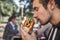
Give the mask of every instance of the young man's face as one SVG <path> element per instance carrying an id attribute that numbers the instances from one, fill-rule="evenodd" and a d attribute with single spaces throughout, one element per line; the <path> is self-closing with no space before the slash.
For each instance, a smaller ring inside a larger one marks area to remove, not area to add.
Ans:
<path id="1" fill-rule="evenodd" d="M 17 19 L 12 19 L 13 24 L 17 25 L 15 24 L 17 24 Z"/>
<path id="2" fill-rule="evenodd" d="M 50 18 L 50 15 L 47 9 L 45 9 L 41 1 L 43 0 L 34 0 L 33 2 L 34 14 L 34 18 L 35 16 L 38 20 L 39 18 L 40 23 L 43 24 L 47 23 Z"/>

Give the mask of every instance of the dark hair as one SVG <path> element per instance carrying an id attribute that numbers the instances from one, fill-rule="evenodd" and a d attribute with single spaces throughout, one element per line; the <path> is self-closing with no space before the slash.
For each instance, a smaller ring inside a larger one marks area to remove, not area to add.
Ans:
<path id="1" fill-rule="evenodd" d="M 55 0 L 55 4 L 57 4 L 57 6 L 60 10 L 60 0 Z"/>
<path id="2" fill-rule="evenodd" d="M 12 21 L 12 19 L 16 19 L 16 16 L 11 16 L 10 18 L 9 16 L 8 22 Z"/>
<path id="3" fill-rule="evenodd" d="M 47 3 L 48 5 L 49 0 L 42 0 L 42 3 L 45 8 L 47 8 Z M 54 0 L 55 2 L 55 3 L 60 10 L 60 0 Z M 32 4 L 34 0 L 31 0 L 31 2 Z"/>

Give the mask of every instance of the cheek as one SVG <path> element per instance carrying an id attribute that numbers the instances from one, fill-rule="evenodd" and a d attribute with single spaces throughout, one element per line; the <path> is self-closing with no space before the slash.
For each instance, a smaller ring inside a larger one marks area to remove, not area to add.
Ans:
<path id="1" fill-rule="evenodd" d="M 41 19 L 39 20 L 46 21 L 48 20 L 48 12 L 44 9 L 42 8 L 38 13 L 38 17 Z"/>
<path id="2" fill-rule="evenodd" d="M 14 20 L 14 23 L 16 23 L 16 20 Z"/>

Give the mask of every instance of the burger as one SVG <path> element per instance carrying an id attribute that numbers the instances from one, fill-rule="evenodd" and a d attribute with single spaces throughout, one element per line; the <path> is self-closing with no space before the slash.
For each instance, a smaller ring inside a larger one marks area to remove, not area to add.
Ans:
<path id="1" fill-rule="evenodd" d="M 24 30 L 30 34 L 32 33 L 33 28 L 35 21 L 34 23 L 34 19 L 29 19 L 31 20 L 25 20 L 24 24 L 23 25 Z"/>

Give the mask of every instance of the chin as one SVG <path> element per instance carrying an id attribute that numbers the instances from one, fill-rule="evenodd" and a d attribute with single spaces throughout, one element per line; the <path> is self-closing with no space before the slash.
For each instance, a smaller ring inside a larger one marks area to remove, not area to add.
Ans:
<path id="1" fill-rule="evenodd" d="M 44 25 L 48 24 L 50 22 L 51 18 L 51 17 L 46 21 L 41 21 L 41 24 Z"/>
<path id="2" fill-rule="evenodd" d="M 44 21 L 46 22 L 41 22 L 41 25 L 45 25 L 49 23 L 48 21 Z"/>

